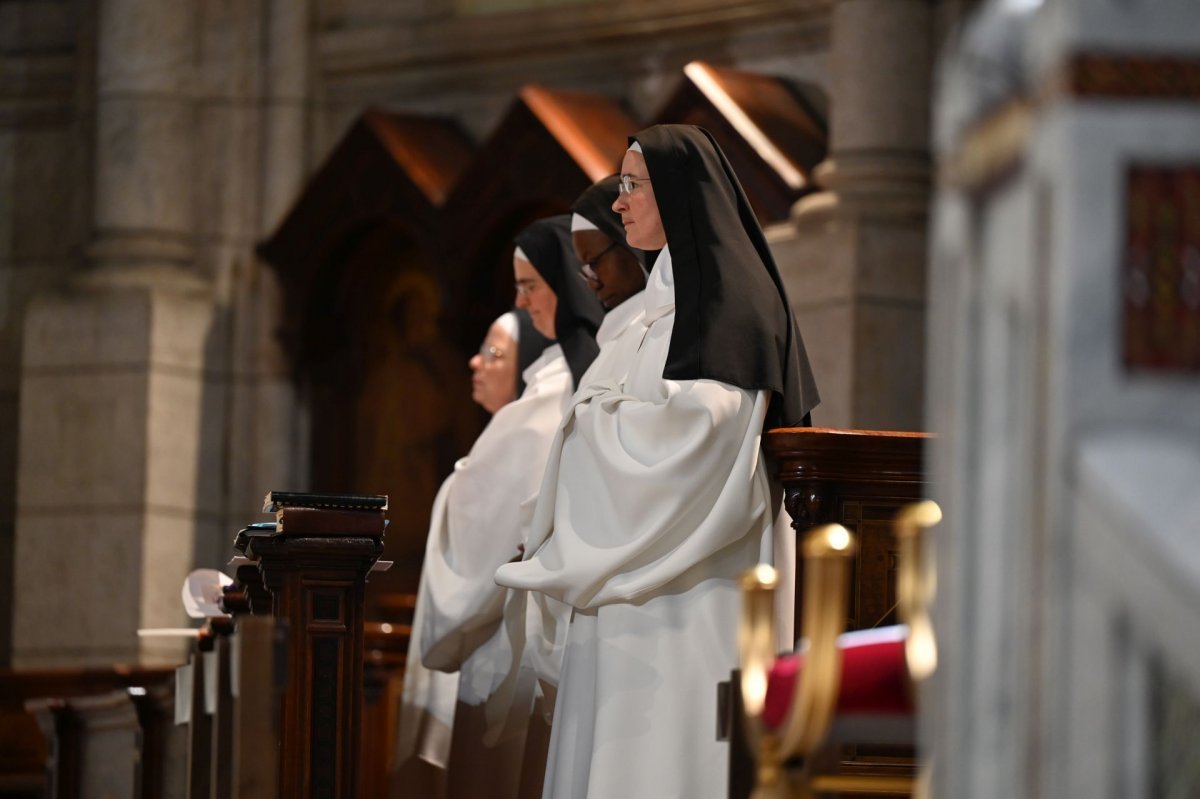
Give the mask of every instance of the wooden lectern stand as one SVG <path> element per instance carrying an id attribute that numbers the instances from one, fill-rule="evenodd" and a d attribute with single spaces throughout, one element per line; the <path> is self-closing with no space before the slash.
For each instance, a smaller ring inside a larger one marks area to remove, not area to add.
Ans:
<path id="1" fill-rule="evenodd" d="M 854 630 L 894 623 L 897 543 L 891 526 L 896 513 L 904 505 L 926 498 L 923 451 L 930 434 L 917 432 L 869 431 L 812 428 L 784 428 L 770 431 L 764 438 L 764 450 L 774 461 L 775 476 L 785 489 L 785 505 L 798 537 L 817 524 L 840 523 L 857 535 L 858 547 L 854 563 L 847 629 Z M 797 552 L 795 621 L 801 619 L 802 569 Z"/>
<path id="2" fill-rule="evenodd" d="M 275 513 L 275 525 L 255 525 L 239 534 L 235 546 L 257 565 L 263 587 L 271 594 L 272 616 L 287 629 L 286 679 L 280 728 L 279 797 L 352 797 L 358 794 L 358 771 L 363 701 L 364 600 L 366 577 L 382 553 L 387 497 L 359 497 L 271 492 L 263 511 Z"/>

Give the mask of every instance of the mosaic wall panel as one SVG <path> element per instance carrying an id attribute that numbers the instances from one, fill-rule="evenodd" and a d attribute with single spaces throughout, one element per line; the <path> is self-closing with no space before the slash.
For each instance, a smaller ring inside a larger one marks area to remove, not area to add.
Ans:
<path id="1" fill-rule="evenodd" d="M 1123 362 L 1128 371 L 1200 374 L 1200 166 L 1166 166 L 1134 165 L 1128 169 L 1126 191 L 1125 251 L 1123 269 Z"/>

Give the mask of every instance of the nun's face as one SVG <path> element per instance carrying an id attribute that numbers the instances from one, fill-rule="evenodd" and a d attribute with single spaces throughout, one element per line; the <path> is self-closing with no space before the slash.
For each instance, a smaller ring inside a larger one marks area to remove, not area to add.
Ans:
<path id="1" fill-rule="evenodd" d="M 581 263 L 586 267 L 580 274 L 605 308 L 609 310 L 620 305 L 631 296 L 645 288 L 646 276 L 635 255 L 620 243 L 614 242 L 603 232 L 596 230 L 573 231 L 572 239 L 575 252 Z"/>
<path id="2" fill-rule="evenodd" d="M 641 153 L 630 150 L 626 152 L 622 164 L 621 175 L 631 177 L 634 183 L 632 192 L 620 191 L 612 209 L 621 216 L 629 245 L 644 250 L 657 250 L 666 246 L 667 240 L 644 157 Z"/>
<path id="3" fill-rule="evenodd" d="M 489 329 L 479 352 L 468 361 L 472 372 L 472 399 L 490 413 L 494 413 L 516 397 L 518 348 L 515 341 L 503 327 L 495 323 Z"/>
<path id="4" fill-rule="evenodd" d="M 527 310 L 536 330 L 550 340 L 556 340 L 555 318 L 557 309 L 557 296 L 530 262 L 514 255 L 514 274 L 516 290 L 516 306 Z"/>

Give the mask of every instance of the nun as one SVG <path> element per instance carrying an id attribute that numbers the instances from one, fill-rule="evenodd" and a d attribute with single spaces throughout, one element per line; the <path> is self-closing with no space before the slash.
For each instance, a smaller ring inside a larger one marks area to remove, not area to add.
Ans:
<path id="1" fill-rule="evenodd" d="M 492 580 L 497 567 L 513 558 L 521 543 L 553 438 L 576 382 L 598 352 L 594 337 L 602 316 L 601 305 L 575 275 L 578 269 L 570 244 L 569 216 L 536 222 L 517 235 L 513 261 L 519 310 L 550 344 L 522 373 L 526 386 L 518 399 L 500 405 L 468 456 L 460 460 L 438 495 L 428 538 L 413 637 L 423 667 L 457 674 L 457 690 L 450 735 L 446 780 L 448 797 L 535 797 L 540 790 L 548 739 L 545 712 L 531 705 L 509 715 L 503 728 L 487 729 L 487 704 L 500 681 L 497 664 L 509 662 L 509 643 L 501 628 L 505 591 Z M 475 397 L 482 404 L 499 402 L 504 397 L 493 397 L 486 370 L 514 357 L 510 348 L 486 344 L 473 360 Z"/>
<path id="2" fill-rule="evenodd" d="M 536 329 L 543 335 L 557 342 L 568 365 L 575 385 L 599 352 L 596 335 L 604 316 L 604 308 L 593 293 L 577 277 L 581 267 L 575 255 L 572 239 L 570 215 L 557 215 L 534 222 L 516 237 L 513 264 L 517 306 L 528 312 Z"/>
<path id="3" fill-rule="evenodd" d="M 434 799 L 445 795 L 445 770 L 449 760 L 451 732 L 459 685 L 459 674 L 434 671 L 421 665 L 420 642 L 428 609 L 428 572 L 422 573 L 407 657 L 395 758 L 398 769 L 395 796 L 423 795 Z M 503 314 L 491 324 L 478 351 L 467 362 L 472 373 L 472 400 L 488 412 L 496 415 L 526 389 L 523 371 L 537 384 L 530 397 L 567 393 L 558 371 L 546 370 L 534 366 L 551 342 L 536 331 L 527 313 L 520 310 Z M 485 466 L 495 450 L 494 442 L 504 436 L 503 430 L 527 416 L 546 413 L 529 401 L 517 412 L 493 417 L 468 456 L 459 460 L 453 473 L 444 482 L 435 499 L 427 548 L 435 541 L 443 541 L 449 534 L 447 527 L 452 517 L 446 506 L 457 492 L 454 487 L 470 481 L 474 473 Z"/>
<path id="4" fill-rule="evenodd" d="M 627 301 L 643 291 L 647 277 L 647 254 L 628 246 L 620 217 L 612 208 L 619 192 L 619 174 L 613 174 L 598 181 L 582 193 L 571 206 L 572 215 L 571 228 L 574 251 L 581 264 L 580 275 L 606 310 L 606 316 L 597 334 L 597 342 L 601 346 L 625 326 L 625 319 L 638 304 L 626 305 Z M 623 308 L 623 313 L 613 313 Z"/>
<path id="5" fill-rule="evenodd" d="M 770 480 L 761 447 L 762 433 L 771 427 L 806 424 L 819 396 L 774 260 L 740 185 L 711 135 L 695 126 L 662 125 L 637 133 L 623 161 L 616 203 L 630 247 L 660 251 L 643 294 L 641 322 L 617 338 L 628 351 L 625 362 L 587 376 L 574 395 L 553 444 L 522 559 L 498 568 L 497 583 L 563 602 L 574 609 L 564 635 L 544 793 L 552 799 L 637 796 L 714 797 L 725 794 L 729 745 L 715 741 L 716 686 L 737 664 L 738 577 L 747 568 L 773 559 L 780 493 Z"/>

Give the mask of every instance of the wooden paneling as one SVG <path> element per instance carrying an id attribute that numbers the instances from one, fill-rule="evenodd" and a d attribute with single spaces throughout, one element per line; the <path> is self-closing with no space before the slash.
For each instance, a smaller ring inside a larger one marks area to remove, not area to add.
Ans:
<path id="1" fill-rule="evenodd" d="M 766 436 L 764 449 L 775 462 L 775 474 L 785 488 L 785 502 L 797 535 L 818 524 L 841 523 L 857 535 L 859 544 L 851 586 L 849 629 L 863 629 L 893 622 L 894 618 L 897 546 L 891 529 L 891 520 L 899 507 L 925 497 L 926 487 L 923 469 L 923 449 L 930 435 L 922 433 L 797 428 L 773 430 Z M 796 619 L 800 619 L 800 571 L 798 567 Z"/>

